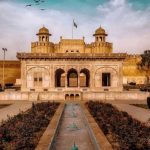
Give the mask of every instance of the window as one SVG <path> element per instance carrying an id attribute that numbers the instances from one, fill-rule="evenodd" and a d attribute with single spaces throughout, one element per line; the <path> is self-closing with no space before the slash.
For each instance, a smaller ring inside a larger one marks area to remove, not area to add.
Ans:
<path id="1" fill-rule="evenodd" d="M 38 82 L 37 78 L 34 78 L 35 83 L 37 80 Z"/>
<path id="2" fill-rule="evenodd" d="M 110 73 L 102 73 L 102 86 L 110 86 Z"/>
<path id="3" fill-rule="evenodd" d="M 42 77 L 41 78 L 40 76 L 39 81 L 42 82 Z"/>
<path id="4" fill-rule="evenodd" d="M 37 87 L 41 87 L 42 85 L 42 73 L 40 72 L 35 72 L 34 75 L 34 86 Z"/>

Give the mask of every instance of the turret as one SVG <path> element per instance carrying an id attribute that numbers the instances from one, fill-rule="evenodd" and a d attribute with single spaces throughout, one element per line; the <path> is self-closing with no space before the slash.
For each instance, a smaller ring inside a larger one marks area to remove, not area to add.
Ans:
<path id="1" fill-rule="evenodd" d="M 39 33 L 35 34 L 38 36 L 39 36 L 39 42 L 49 42 L 49 36 L 51 36 L 51 34 L 50 34 L 48 29 L 44 27 L 43 26 L 40 30 L 39 28 Z"/>
<path id="2" fill-rule="evenodd" d="M 102 27 L 100 27 L 94 32 L 96 33 L 92 35 L 95 36 L 95 42 L 105 42 L 106 41 L 106 37 L 107 35 L 105 31 Z"/>
<path id="3" fill-rule="evenodd" d="M 49 37 L 52 35 L 50 34 L 48 29 L 44 27 L 42 27 L 36 35 L 40 38 L 39 39 L 37 42 L 32 42 L 31 45 L 31 49 L 32 53 L 53 53 L 54 51 L 54 45 L 53 43 L 49 41 Z"/>
<path id="4" fill-rule="evenodd" d="M 106 42 L 106 36 L 109 35 L 105 32 L 105 28 L 104 30 L 101 26 L 97 29 L 96 29 L 95 33 L 93 35 L 95 38 L 95 42 L 93 42 L 92 47 L 92 53 L 112 53 L 112 43 Z"/>

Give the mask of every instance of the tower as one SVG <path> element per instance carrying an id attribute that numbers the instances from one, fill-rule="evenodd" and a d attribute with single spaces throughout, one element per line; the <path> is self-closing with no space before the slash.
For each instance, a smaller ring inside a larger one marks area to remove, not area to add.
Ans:
<path id="1" fill-rule="evenodd" d="M 95 42 L 105 42 L 106 41 L 106 37 L 107 35 L 104 29 L 100 26 L 95 32 L 96 33 L 92 35 L 95 36 Z"/>

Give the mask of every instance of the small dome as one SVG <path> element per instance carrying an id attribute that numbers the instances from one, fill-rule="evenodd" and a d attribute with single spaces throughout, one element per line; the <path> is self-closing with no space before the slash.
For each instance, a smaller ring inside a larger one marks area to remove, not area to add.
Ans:
<path id="1" fill-rule="evenodd" d="M 51 35 L 49 32 L 49 30 L 43 26 L 43 27 L 39 29 L 39 33 L 36 35 L 44 34 Z"/>
<path id="2" fill-rule="evenodd" d="M 95 32 L 94 36 L 97 35 L 106 35 L 107 37 L 106 31 L 105 33 L 105 29 L 104 29 L 100 26 Z"/>

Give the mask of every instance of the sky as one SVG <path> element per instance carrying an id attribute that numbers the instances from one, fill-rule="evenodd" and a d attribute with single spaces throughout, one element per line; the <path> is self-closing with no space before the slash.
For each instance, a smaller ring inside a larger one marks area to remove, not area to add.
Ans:
<path id="1" fill-rule="evenodd" d="M 61 35 L 64 38 L 71 38 L 72 30 L 72 20 L 74 19 L 79 28 L 75 29 L 74 27 L 74 38 L 81 39 L 84 35 L 86 43 L 90 43 L 94 41 L 93 34 L 97 28 L 101 26 L 105 29 L 108 34 L 107 41 L 113 43 L 113 51 L 115 52 L 135 54 L 141 54 L 145 50 L 150 49 L 150 0 L 45 0 L 38 5 L 35 4 L 34 0 L 0 0 L 0 49 L 7 48 L 8 50 L 6 53 L 6 59 L 16 59 L 16 52 L 31 52 L 31 43 L 38 40 L 36 34 L 40 28 L 44 26 L 47 27 L 52 35 L 50 39 L 53 43 L 58 43 Z M 1 49 L 0 54 L 0 59 L 3 59 L 3 52 Z M 30 5 L 31 3 L 32 7 L 26 7 L 26 5 Z M 46 9 L 43 11 L 40 9 Z"/>

